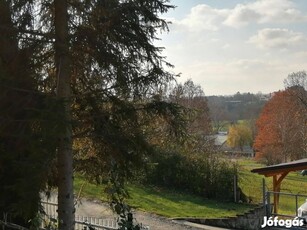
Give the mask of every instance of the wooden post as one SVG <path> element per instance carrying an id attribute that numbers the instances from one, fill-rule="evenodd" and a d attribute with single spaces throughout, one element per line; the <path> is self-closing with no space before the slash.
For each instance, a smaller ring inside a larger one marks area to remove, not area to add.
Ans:
<path id="1" fill-rule="evenodd" d="M 278 214 L 279 198 L 279 194 L 282 180 L 284 179 L 289 172 L 282 172 L 284 173 L 280 174 L 273 175 L 273 184 L 274 200 L 274 213 Z"/>

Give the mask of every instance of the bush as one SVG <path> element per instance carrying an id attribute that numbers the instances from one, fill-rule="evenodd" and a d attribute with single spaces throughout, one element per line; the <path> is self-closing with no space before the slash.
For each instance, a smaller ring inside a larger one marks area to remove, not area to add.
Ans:
<path id="1" fill-rule="evenodd" d="M 270 165 L 279 164 L 283 162 L 283 156 L 280 154 L 276 154 L 273 149 L 272 147 L 268 146 L 263 149 L 263 152 L 257 152 L 255 158 L 258 162 L 264 164 L 268 166 Z"/>
<path id="2" fill-rule="evenodd" d="M 148 183 L 165 187 L 188 191 L 206 198 L 229 201 L 233 199 L 234 177 L 237 171 L 236 165 L 221 159 L 216 155 L 185 155 L 178 153 L 171 153 L 169 154 L 161 154 L 157 157 L 156 163 L 147 171 L 145 179 Z"/>

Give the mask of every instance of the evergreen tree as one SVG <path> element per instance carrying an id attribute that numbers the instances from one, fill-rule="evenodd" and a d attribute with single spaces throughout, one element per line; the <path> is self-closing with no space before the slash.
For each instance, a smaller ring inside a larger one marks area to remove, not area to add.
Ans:
<path id="1" fill-rule="evenodd" d="M 38 213 L 40 199 L 39 194 L 40 190 L 44 188 L 49 173 L 48 166 L 54 157 L 55 148 L 54 147 L 55 140 L 54 123 L 56 119 L 52 112 L 56 105 L 52 98 L 38 91 L 36 80 L 36 73 L 34 70 L 34 57 L 37 51 L 37 44 L 30 41 L 24 42 L 18 39 L 17 26 L 22 30 L 26 25 L 23 18 L 17 18 L 20 20 L 12 21 L 14 9 L 7 1 L 0 1 L 0 101 L 0 181 L 1 185 L 0 194 L 0 212 L 2 216 L 15 223 L 24 226 L 30 226 L 29 219 L 33 219 Z M 23 12 L 28 12 L 25 8 Z"/>
<path id="2" fill-rule="evenodd" d="M 160 14 L 166 12 L 173 7 L 165 0 L 125 0 L 85 1 L 81 0 L 65 1 L 32 1 L 12 0 L 10 1 L 1 1 L 3 14 L 0 12 L 1 43 L 0 53 L 11 57 L 2 56 L 2 67 L 12 65 L 6 60 L 14 60 L 24 50 L 32 50 L 28 59 L 33 62 L 24 68 L 25 61 L 18 62 L 11 70 L 18 70 L 22 77 L 18 80 L 5 70 L 7 77 L 16 89 L 17 85 L 22 91 L 26 90 L 42 95 L 41 103 L 34 107 L 38 117 L 37 121 L 41 137 L 35 140 L 40 144 L 34 145 L 33 135 L 27 135 L 29 138 L 26 143 L 38 150 L 45 149 L 48 145 L 42 146 L 50 138 L 50 149 L 57 152 L 57 181 L 59 189 L 59 229 L 73 229 L 74 215 L 72 181 L 73 151 L 77 162 L 81 161 L 83 166 L 77 168 L 97 178 L 108 174 L 112 183 L 121 186 L 121 182 L 136 164 L 140 167 L 152 149 L 144 132 L 150 117 L 157 117 L 166 120 L 172 134 L 181 135 L 184 131 L 181 115 L 181 107 L 173 103 L 163 101 L 157 94 L 157 88 L 174 80 L 174 76 L 162 68 L 169 65 L 160 54 L 161 48 L 156 47 L 153 43 L 159 31 L 167 30 L 167 22 L 160 18 Z M 56 124 L 49 122 L 42 122 L 48 105 L 52 110 Z M 18 138 L 25 142 L 20 125 L 12 128 Z M 47 135 L 45 131 L 50 124 L 57 129 Z M 37 130 L 33 124 L 29 123 L 27 131 L 31 133 Z M 38 192 L 46 178 L 40 180 L 39 189 L 33 192 L 38 198 Z M 37 168 L 46 176 L 49 168 Z M 2 142 L 5 146 L 10 146 L 10 142 L 4 138 Z M 49 106 L 46 101 L 56 101 L 55 106 Z M 19 120 L 14 114 L 8 114 L 11 119 Z M 36 105 L 36 97 L 28 100 Z M 0 98 L 5 102 L 7 93 Z M 29 87 L 24 81 L 29 78 Z M 5 152 L 9 152 L 8 148 L 1 148 Z M 23 69 L 31 70 L 28 75 Z M 101 170 L 102 165 L 109 166 Z M 15 104 L 13 95 L 10 99 Z M 25 114 L 22 109 L 21 118 Z M 17 151 L 23 156 L 23 151 Z M 55 159 L 51 154 L 50 160 Z M 90 168 L 98 171 L 86 170 Z M 8 46 L 12 41 L 14 45 Z"/>

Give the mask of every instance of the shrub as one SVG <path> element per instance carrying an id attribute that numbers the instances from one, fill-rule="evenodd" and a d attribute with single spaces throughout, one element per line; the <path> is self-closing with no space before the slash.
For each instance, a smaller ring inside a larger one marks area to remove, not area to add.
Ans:
<path id="1" fill-rule="evenodd" d="M 185 155 L 178 153 L 172 153 L 168 154 L 160 154 L 156 159 L 156 163 L 150 167 L 147 171 L 145 178 L 148 183 L 165 187 L 188 191 L 206 198 L 223 200 L 228 201 L 233 199 L 234 176 L 237 171 L 236 165 L 226 161 L 213 154 L 207 155 Z"/>

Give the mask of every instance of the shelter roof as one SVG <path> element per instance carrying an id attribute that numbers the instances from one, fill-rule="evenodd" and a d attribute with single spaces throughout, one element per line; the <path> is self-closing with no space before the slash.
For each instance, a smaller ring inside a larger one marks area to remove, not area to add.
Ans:
<path id="1" fill-rule="evenodd" d="M 266 176 L 266 177 L 281 174 L 286 172 L 297 171 L 307 169 L 307 158 L 303 158 L 305 159 L 302 159 L 290 162 L 278 164 L 261 168 L 252 169 L 251 172 L 260 174 Z"/>

